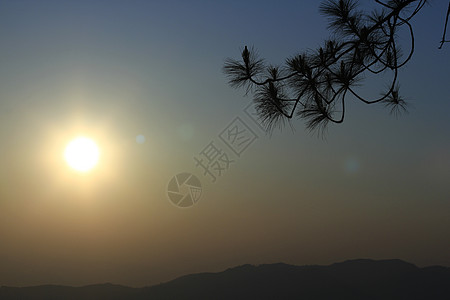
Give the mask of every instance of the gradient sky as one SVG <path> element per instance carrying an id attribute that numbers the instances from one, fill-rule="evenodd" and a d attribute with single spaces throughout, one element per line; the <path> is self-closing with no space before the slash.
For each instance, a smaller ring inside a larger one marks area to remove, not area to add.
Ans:
<path id="1" fill-rule="evenodd" d="M 401 89 L 411 105 L 409 113 L 396 119 L 383 106 L 367 106 L 350 99 L 345 124 L 330 126 L 324 140 L 308 132 L 301 120 L 293 121 L 294 131 L 287 128 L 267 136 L 242 112 L 252 98 L 229 87 L 221 68 L 226 57 L 238 57 L 244 45 L 254 46 L 271 63 L 281 63 L 287 57 L 307 49 L 313 49 L 329 36 L 325 19 L 318 12 L 319 1 L 221 1 L 60 1 L 2 0 L 0 7 L 0 285 L 24 286 L 50 283 L 76 285 L 110 282 L 134 286 L 155 284 L 189 273 L 220 270 L 246 263 L 326 264 L 353 258 L 398 258 L 423 266 L 438 264 L 450 267 L 450 88 L 448 82 L 450 66 L 450 43 L 438 51 L 448 2 L 435 0 L 415 17 L 416 51 L 411 61 L 400 73 Z M 193 158 L 211 141 L 220 142 L 218 135 L 237 115 L 260 136 L 214 184 L 195 166 Z M 65 145 L 77 135 L 87 135 L 97 141 L 102 154 L 100 163 L 93 172 L 81 175 L 69 169 L 62 157 Z M 169 202 L 166 193 L 168 181 L 179 172 L 193 172 L 202 182 L 203 194 L 196 206 L 181 210 Z M 362 87 L 363 91 L 377 95 L 382 86 L 368 79 Z M 135 142 L 138 134 L 145 135 L 146 143 Z"/>

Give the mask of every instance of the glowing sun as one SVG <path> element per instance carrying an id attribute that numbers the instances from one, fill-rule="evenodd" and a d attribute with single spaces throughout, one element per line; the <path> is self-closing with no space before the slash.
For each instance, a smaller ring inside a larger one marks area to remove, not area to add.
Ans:
<path id="1" fill-rule="evenodd" d="M 64 157 L 69 166 L 74 169 L 81 172 L 87 172 L 94 168 L 97 164 L 99 159 L 99 150 L 95 142 L 89 138 L 83 137 L 77 137 L 70 142 L 65 148 Z"/>

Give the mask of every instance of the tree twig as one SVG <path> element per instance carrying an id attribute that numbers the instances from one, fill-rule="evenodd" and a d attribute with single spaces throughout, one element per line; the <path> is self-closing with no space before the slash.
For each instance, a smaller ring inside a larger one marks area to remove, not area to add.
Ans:
<path id="1" fill-rule="evenodd" d="M 448 11 L 447 9 L 446 19 L 444 27 L 444 30 L 441 42 L 440 41 L 440 45 L 438 49 L 442 49 L 444 43 L 449 42 L 450 42 L 450 40 L 445 40 L 447 27 L 449 15 L 450 13 L 450 2 L 449 0 Z"/>

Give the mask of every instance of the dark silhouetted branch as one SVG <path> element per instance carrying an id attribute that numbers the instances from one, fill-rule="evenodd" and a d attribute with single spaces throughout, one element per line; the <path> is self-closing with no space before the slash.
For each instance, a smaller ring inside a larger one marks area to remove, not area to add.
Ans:
<path id="1" fill-rule="evenodd" d="M 329 123 L 343 123 L 345 116 L 345 103 L 349 94 L 365 104 L 383 103 L 395 116 L 406 111 L 406 101 L 399 95 L 398 80 L 398 70 L 409 62 L 414 52 L 415 41 L 413 28 L 410 21 L 423 7 L 428 0 L 404 0 L 374 1 L 382 8 L 368 13 L 359 10 L 357 0 L 324 0 L 320 6 L 320 12 L 329 19 L 329 27 L 335 35 L 314 51 L 306 52 L 287 58 L 284 66 L 265 66 L 264 61 L 258 57 L 255 50 L 245 47 L 241 55 L 243 60 L 226 59 L 223 69 L 232 87 L 245 87 L 247 93 L 252 91 L 254 95 L 254 103 L 261 120 L 269 130 L 277 125 L 281 126 L 295 116 L 305 120 L 308 129 L 323 131 Z M 387 90 L 375 99 L 370 99 L 353 88 L 363 81 L 366 73 L 381 75 L 391 74 Z M 402 56 L 398 41 L 399 30 L 406 27 L 410 41 L 410 45 L 406 56 Z"/>
<path id="2" fill-rule="evenodd" d="M 438 49 L 442 49 L 444 43 L 449 42 L 450 42 L 450 40 L 446 40 L 446 33 L 448 21 L 449 16 L 450 12 L 450 0 L 449 2 L 448 9 L 447 11 L 445 23 L 444 28 L 442 39 L 440 43 L 440 45 Z"/>

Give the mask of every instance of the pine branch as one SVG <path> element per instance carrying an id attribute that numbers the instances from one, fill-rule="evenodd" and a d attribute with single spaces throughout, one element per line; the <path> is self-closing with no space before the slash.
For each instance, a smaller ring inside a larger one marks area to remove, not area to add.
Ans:
<path id="1" fill-rule="evenodd" d="M 375 0 L 383 8 L 381 12 L 374 11 L 370 14 L 357 10 L 357 0 L 325 0 L 320 7 L 320 12 L 329 18 L 329 26 L 339 37 L 339 42 L 331 38 L 315 52 L 305 52 L 287 59 L 284 67 L 272 66 L 265 68 L 263 61 L 259 59 L 253 49 L 249 50 L 246 46 L 242 54 L 242 61 L 227 60 L 223 69 L 229 78 L 229 84 L 234 87 L 246 87 L 247 91 L 255 89 L 254 101 L 261 119 L 269 130 L 273 129 L 277 124 L 282 127 L 286 120 L 289 121 L 294 115 L 306 121 L 306 126 L 311 130 L 317 129 L 322 132 L 329 123 L 343 123 L 345 115 L 345 102 L 348 95 L 352 95 L 357 99 L 367 104 L 382 103 L 390 109 L 392 114 L 397 115 L 405 110 L 406 102 L 398 93 L 398 70 L 410 60 L 414 52 L 415 37 L 410 21 L 423 7 L 427 0 L 396 0 L 385 2 Z M 369 99 L 355 91 L 354 87 L 362 80 L 365 72 L 380 75 L 389 72 L 392 76 L 388 89 L 377 99 Z M 397 33 L 402 25 L 408 29 L 411 44 L 406 58 L 402 59 L 402 52 L 397 43 Z M 412 12 L 408 9 L 412 4 L 416 4 Z"/>

